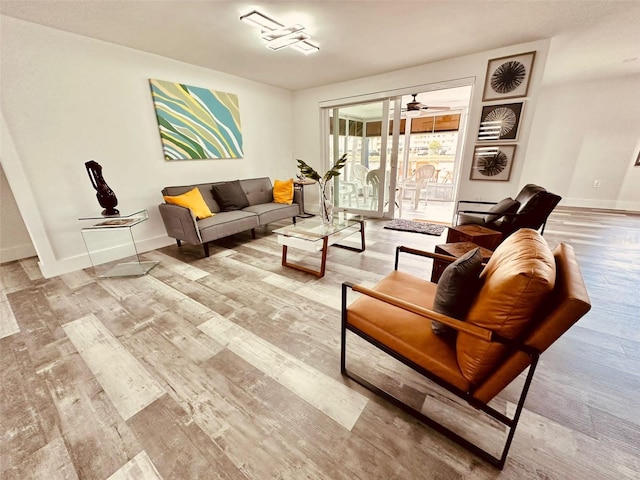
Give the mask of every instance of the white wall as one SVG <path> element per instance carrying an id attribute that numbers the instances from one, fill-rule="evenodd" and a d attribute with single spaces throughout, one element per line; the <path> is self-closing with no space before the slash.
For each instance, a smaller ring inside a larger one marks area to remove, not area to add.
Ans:
<path id="1" fill-rule="evenodd" d="M 5 175 L 4 171 L 0 165 L 0 263 L 2 263 L 35 255 L 35 250 L 19 211 L 10 187 Z"/>
<path id="2" fill-rule="evenodd" d="M 538 183 L 563 197 L 561 204 L 575 206 L 622 209 L 640 211 L 640 167 L 633 166 L 640 147 L 640 77 L 634 76 L 577 84 L 544 87 L 540 92 L 525 165 L 525 177 L 533 183 Z M 592 187 L 596 179 L 602 183 L 599 188 Z"/>
<path id="3" fill-rule="evenodd" d="M 2 139 L 0 159 L 39 257 L 44 276 L 51 276 L 91 265 L 81 239 L 79 216 L 101 211 L 83 163 L 92 159 L 102 164 L 104 178 L 117 195 L 121 212 L 146 207 L 151 219 L 134 230 L 142 251 L 170 244 L 156 206 L 162 201 L 160 191 L 163 186 L 259 176 L 289 179 L 296 171 L 292 155 L 292 93 L 288 91 L 161 57 L 3 16 L 1 20 L 1 82 L 0 87 Z M 148 82 L 149 77 L 234 93 L 239 96 L 245 155 L 243 159 L 168 162 L 164 160 Z"/>
<path id="4" fill-rule="evenodd" d="M 436 84 L 458 79 L 466 79 L 474 85 L 468 116 L 468 132 L 463 146 L 459 193 L 459 198 L 493 200 L 514 195 L 525 182 L 522 175 L 530 131 L 535 113 L 535 104 L 538 96 L 550 41 L 544 40 L 480 53 L 351 81 L 295 92 L 294 97 L 294 154 L 316 168 L 322 168 L 321 157 L 320 120 L 319 107 L 322 102 L 347 103 L 340 99 L 406 88 L 408 94 L 411 86 Z M 482 109 L 482 92 L 489 59 L 536 50 L 537 52 L 524 112 L 519 129 L 519 136 L 510 181 L 504 182 L 468 181 L 476 137 Z M 314 202 L 313 197 L 309 195 L 308 202 Z M 317 193 L 309 189 L 311 195 Z"/>

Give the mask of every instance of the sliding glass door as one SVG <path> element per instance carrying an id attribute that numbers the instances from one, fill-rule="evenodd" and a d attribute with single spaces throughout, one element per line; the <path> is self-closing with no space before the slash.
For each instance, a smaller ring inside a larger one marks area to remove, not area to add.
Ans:
<path id="1" fill-rule="evenodd" d="M 400 100 L 387 99 L 326 109 L 324 117 L 328 123 L 329 138 L 328 151 L 332 165 L 342 154 L 347 153 L 347 162 L 340 175 L 334 179 L 334 204 L 339 211 L 346 211 L 374 217 L 392 217 L 395 208 L 396 174 L 399 146 L 398 137 L 399 127 L 394 129 L 394 125 L 399 126 Z"/>

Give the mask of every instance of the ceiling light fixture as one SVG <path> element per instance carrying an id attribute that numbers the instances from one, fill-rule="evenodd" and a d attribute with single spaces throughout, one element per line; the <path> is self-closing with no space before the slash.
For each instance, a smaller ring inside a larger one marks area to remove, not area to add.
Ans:
<path id="1" fill-rule="evenodd" d="M 266 47 L 273 50 L 278 50 L 285 47 L 290 46 L 296 43 L 309 39 L 310 37 L 304 33 L 300 32 L 295 32 L 289 34 L 274 38 L 274 39 L 266 41 Z"/>
<path id="2" fill-rule="evenodd" d="M 278 22 L 255 10 L 251 12 L 240 17 L 240 20 L 253 26 L 268 30 L 276 30 L 284 27 L 284 25 Z"/>
<path id="3" fill-rule="evenodd" d="M 307 33 L 303 32 L 304 26 L 297 24 L 287 27 L 275 20 L 255 10 L 247 14 L 241 16 L 240 20 L 255 27 L 260 28 L 262 33 L 261 37 L 265 42 L 265 46 L 272 50 L 279 50 L 288 46 L 307 54 L 315 52 L 319 50 L 319 46 L 309 41 L 311 37 Z"/>
<path id="4" fill-rule="evenodd" d="M 295 44 L 291 45 L 291 47 L 304 53 L 307 54 L 313 53 L 319 50 L 319 46 L 309 41 L 302 41 Z"/>
<path id="5" fill-rule="evenodd" d="M 408 110 L 404 113 L 406 117 L 415 118 L 420 116 L 421 115 L 421 111 L 419 110 Z"/>

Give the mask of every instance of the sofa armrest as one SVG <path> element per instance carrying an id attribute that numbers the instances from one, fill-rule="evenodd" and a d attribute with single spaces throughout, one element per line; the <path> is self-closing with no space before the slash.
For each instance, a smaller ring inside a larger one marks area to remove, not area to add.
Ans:
<path id="1" fill-rule="evenodd" d="M 194 245 L 202 244 L 202 241 L 196 220 L 191 210 L 185 207 L 169 204 L 160 204 L 159 208 L 168 236 Z"/>
<path id="2" fill-rule="evenodd" d="M 304 207 L 302 203 L 302 193 L 300 189 L 298 189 L 294 188 L 294 190 L 293 203 L 298 205 L 299 207 L 300 214 L 304 214 L 303 207 Z"/>

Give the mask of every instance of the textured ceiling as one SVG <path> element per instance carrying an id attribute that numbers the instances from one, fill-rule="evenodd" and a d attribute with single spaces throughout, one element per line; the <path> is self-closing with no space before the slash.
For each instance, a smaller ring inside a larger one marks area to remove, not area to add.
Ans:
<path id="1" fill-rule="evenodd" d="M 9 16 L 175 59 L 291 90 L 298 90 L 377 74 L 510 45 L 548 38 L 552 40 L 544 81 L 549 84 L 640 74 L 640 1 L 535 1 L 523 0 L 501 1 L 326 1 L 300 2 L 290 1 L 249 3 L 238 1 L 58 1 L 0 0 L 0 13 Z M 291 49 L 271 51 L 262 46 L 258 30 L 239 21 L 239 17 L 256 7 L 286 24 L 302 23 L 321 48 L 320 52 L 307 56 Z"/>

